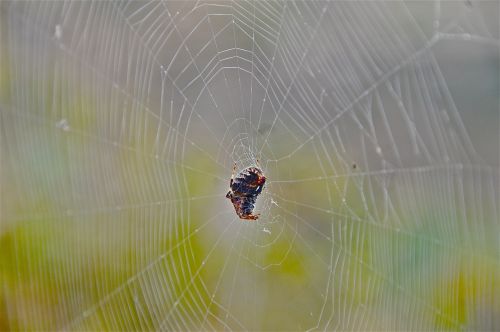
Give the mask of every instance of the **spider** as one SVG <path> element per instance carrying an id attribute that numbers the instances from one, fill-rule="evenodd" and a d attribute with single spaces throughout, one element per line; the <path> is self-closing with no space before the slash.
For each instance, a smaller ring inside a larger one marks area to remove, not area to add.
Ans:
<path id="1" fill-rule="evenodd" d="M 233 165 L 233 172 L 230 181 L 230 189 L 226 196 L 226 198 L 230 199 L 234 207 L 236 212 L 240 219 L 251 220 L 258 220 L 259 214 L 254 215 L 253 212 L 257 197 L 262 191 L 266 179 L 259 167 L 247 167 L 235 176 L 236 170 L 236 164 Z"/>

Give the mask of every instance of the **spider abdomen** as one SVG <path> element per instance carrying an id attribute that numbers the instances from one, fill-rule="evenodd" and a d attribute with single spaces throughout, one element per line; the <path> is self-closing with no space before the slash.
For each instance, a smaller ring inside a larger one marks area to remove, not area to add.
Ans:
<path id="1" fill-rule="evenodd" d="M 254 167 L 250 167 L 242 171 L 236 176 L 232 182 L 231 186 L 231 190 L 235 193 L 242 195 L 246 195 L 251 196 L 260 194 L 260 193 L 265 182 L 265 178 L 259 168 Z"/>

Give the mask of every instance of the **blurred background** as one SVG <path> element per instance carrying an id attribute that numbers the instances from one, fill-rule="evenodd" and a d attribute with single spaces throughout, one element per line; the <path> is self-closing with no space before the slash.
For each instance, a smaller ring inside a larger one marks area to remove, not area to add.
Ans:
<path id="1" fill-rule="evenodd" d="M 208 1 L 0 2 L 0 330 L 418 330 L 500 330 L 500 202 L 499 9 L 498 1 Z M 238 171 L 259 164 L 268 180 L 254 210 L 261 215 L 256 222 L 240 220 L 226 196 L 234 163 Z"/>

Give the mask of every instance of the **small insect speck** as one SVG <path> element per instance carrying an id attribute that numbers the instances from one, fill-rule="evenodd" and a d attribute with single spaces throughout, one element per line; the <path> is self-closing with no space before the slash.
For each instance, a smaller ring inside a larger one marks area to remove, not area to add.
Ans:
<path id="1" fill-rule="evenodd" d="M 57 128 L 67 132 L 68 130 L 69 132 L 70 128 L 68 121 L 66 119 L 62 119 L 56 123 L 56 126 Z"/>
<path id="2" fill-rule="evenodd" d="M 352 169 L 356 169 L 357 168 L 357 164 L 355 163 L 352 164 Z"/>
<path id="3" fill-rule="evenodd" d="M 57 24 L 55 27 L 55 30 L 54 35 L 56 39 L 60 40 L 62 36 L 62 29 L 61 25 Z"/>

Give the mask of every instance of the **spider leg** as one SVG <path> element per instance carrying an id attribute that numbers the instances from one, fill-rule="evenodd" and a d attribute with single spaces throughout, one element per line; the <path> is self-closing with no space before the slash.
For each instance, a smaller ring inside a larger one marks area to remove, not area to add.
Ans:
<path id="1" fill-rule="evenodd" d="M 250 214 L 246 215 L 241 215 L 240 218 L 241 219 L 252 221 L 257 220 L 259 218 L 260 214 Z"/>
<path id="2" fill-rule="evenodd" d="M 230 187 L 232 187 L 233 182 L 235 174 L 236 174 L 236 164 L 235 162 L 233 166 L 232 175 L 230 181 Z"/>

